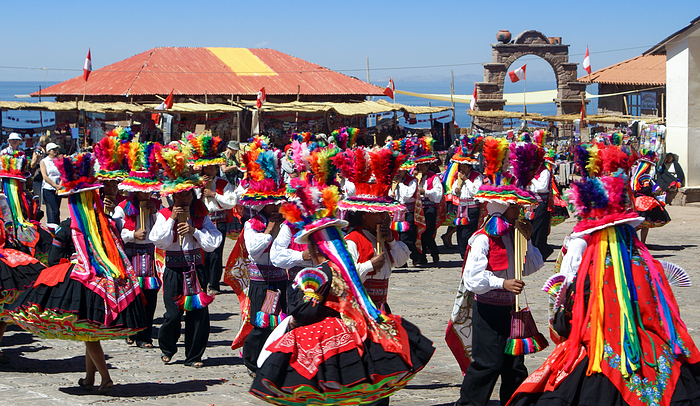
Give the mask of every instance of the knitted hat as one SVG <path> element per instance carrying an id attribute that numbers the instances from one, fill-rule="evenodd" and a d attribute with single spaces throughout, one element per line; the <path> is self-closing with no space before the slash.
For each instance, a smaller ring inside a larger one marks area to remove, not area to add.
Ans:
<path id="1" fill-rule="evenodd" d="M 464 135 L 460 137 L 460 144 L 451 159 L 451 161 L 460 164 L 469 164 L 471 165 L 478 164 L 476 157 L 477 150 L 483 139 L 483 136 L 472 136 Z"/>
<path id="2" fill-rule="evenodd" d="M 338 205 L 343 210 L 374 212 L 394 212 L 406 209 L 403 205 L 395 201 L 388 195 L 392 181 L 406 157 L 397 151 L 381 148 L 375 148 L 369 151 L 363 148 L 355 148 L 336 155 L 333 160 L 339 169 L 343 177 L 353 182 L 356 190 L 356 194 L 341 201 Z"/>
<path id="3" fill-rule="evenodd" d="M 535 175 L 543 160 L 543 151 L 538 154 L 538 147 L 531 143 L 523 143 L 519 145 L 515 142 L 509 146 L 507 139 L 490 137 L 485 138 L 483 146 L 484 174 L 489 180 L 489 184 L 483 184 L 476 193 L 475 200 L 486 203 L 495 202 L 506 204 L 535 205 L 536 201 L 535 195 L 525 189 Z M 509 155 L 513 169 L 512 173 L 507 170 L 506 160 Z"/>
<path id="4" fill-rule="evenodd" d="M 143 143 L 136 141 L 132 141 L 128 147 L 127 158 L 130 171 L 128 177 L 118 185 L 119 190 L 129 192 L 146 192 L 150 193 L 160 191 L 163 183 L 159 178 L 159 169 L 157 159 L 157 155 L 162 147 L 159 143 L 147 142 Z"/>
<path id="5" fill-rule="evenodd" d="M 218 147 L 221 142 L 221 138 L 213 136 L 210 131 L 197 134 L 192 132 L 187 132 L 182 136 L 182 140 L 189 143 L 191 145 L 193 153 L 190 164 L 195 170 L 198 170 L 205 166 L 218 165 L 225 164 L 225 159 L 218 154 Z"/>
<path id="6" fill-rule="evenodd" d="M 424 136 L 418 140 L 412 159 L 416 165 L 421 164 L 427 164 L 439 161 L 435 155 L 433 149 L 433 145 L 436 141 L 430 136 Z"/>
<path id="7" fill-rule="evenodd" d="M 156 150 L 156 160 L 161 166 L 167 178 L 163 183 L 160 193 L 165 196 L 202 187 L 203 183 L 198 174 L 191 174 L 189 170 L 188 163 L 192 155 L 191 144 L 184 142 L 175 142 Z"/>
<path id="8" fill-rule="evenodd" d="M 103 186 L 96 177 L 94 168 L 96 159 L 94 155 L 90 153 L 82 153 L 55 159 L 53 160 L 60 174 L 60 185 L 61 189 L 57 191 L 58 195 L 63 196 L 101 188 Z"/>
<path id="9" fill-rule="evenodd" d="M 0 178 L 10 178 L 25 181 L 30 175 L 28 169 L 27 171 L 29 162 L 24 152 L 16 151 L 11 154 L 4 154 L 0 155 Z"/>
<path id="10" fill-rule="evenodd" d="M 644 221 L 633 209 L 632 203 L 629 198 L 627 177 L 626 172 L 631 166 L 633 152 L 628 148 L 614 145 L 584 144 L 577 147 L 575 151 L 575 161 L 581 170 L 583 177 L 581 181 L 572 183 L 565 194 L 570 209 L 580 221 L 574 228 L 574 235 L 586 234 L 610 226 L 629 223 L 634 227 Z"/>
<path id="11" fill-rule="evenodd" d="M 133 133 L 128 128 L 118 127 L 112 130 L 108 133 L 95 145 L 94 151 L 99 167 L 96 173 L 98 180 L 115 180 L 120 181 L 126 178 L 128 174 L 126 162 L 126 155 L 130 142 L 133 137 Z"/>
<path id="12" fill-rule="evenodd" d="M 239 201 L 241 205 L 249 207 L 258 207 L 270 204 L 278 204 L 283 203 L 286 199 L 285 195 L 286 189 L 282 172 L 281 163 L 283 156 L 282 151 L 275 149 L 271 149 L 267 137 L 257 135 L 249 145 L 250 149 L 244 155 L 242 160 L 247 170 L 246 179 L 248 188 Z"/>

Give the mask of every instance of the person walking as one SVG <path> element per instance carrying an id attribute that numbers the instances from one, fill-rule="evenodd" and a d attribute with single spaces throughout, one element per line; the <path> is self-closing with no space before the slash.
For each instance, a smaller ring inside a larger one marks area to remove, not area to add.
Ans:
<path id="1" fill-rule="evenodd" d="M 61 221 L 60 218 L 60 209 L 61 197 L 57 195 L 57 190 L 60 189 L 60 172 L 54 161 L 58 157 L 59 147 L 56 143 L 47 143 L 46 148 L 47 156 L 40 161 L 40 168 L 42 176 L 42 195 L 46 206 L 47 218 L 47 225 L 55 229 Z"/>

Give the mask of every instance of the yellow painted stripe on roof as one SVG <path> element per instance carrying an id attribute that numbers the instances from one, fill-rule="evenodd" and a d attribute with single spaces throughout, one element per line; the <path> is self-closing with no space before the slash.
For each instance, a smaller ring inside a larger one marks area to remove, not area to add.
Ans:
<path id="1" fill-rule="evenodd" d="M 230 68 L 235 74 L 243 76 L 273 76 L 277 74 L 261 60 L 256 56 L 247 48 L 232 48 L 212 47 L 207 49 L 211 52 Z"/>

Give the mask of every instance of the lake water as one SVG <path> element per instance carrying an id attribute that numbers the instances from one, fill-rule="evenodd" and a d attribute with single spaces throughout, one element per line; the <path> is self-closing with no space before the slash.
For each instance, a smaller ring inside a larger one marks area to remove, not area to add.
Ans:
<path id="1" fill-rule="evenodd" d="M 43 120 L 43 126 L 50 126 L 55 124 L 55 114 L 51 112 L 26 111 L 25 111 L 13 110 L 15 111 L 2 111 L 2 126 L 6 128 L 27 129 L 41 127 L 40 120 Z M 45 88 L 58 82 L 44 82 L 4 81 L 0 81 L 0 101 L 23 102 L 37 102 L 40 100 L 36 97 L 26 98 L 16 98 L 15 95 L 26 95 L 39 90 L 39 87 Z M 54 98 L 42 97 L 41 101 L 54 101 Z"/>

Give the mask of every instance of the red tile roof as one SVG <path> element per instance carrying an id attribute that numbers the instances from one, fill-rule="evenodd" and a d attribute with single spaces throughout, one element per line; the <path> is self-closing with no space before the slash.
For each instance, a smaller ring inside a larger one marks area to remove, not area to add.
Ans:
<path id="1" fill-rule="evenodd" d="M 174 94 L 193 95 L 255 95 L 264 86 L 267 95 L 296 95 L 298 91 L 303 95 L 383 95 L 383 89 L 354 78 L 272 49 L 157 47 L 94 71 L 89 76 L 86 94 L 90 96 L 167 95 L 174 89 Z M 82 95 L 85 83 L 82 75 L 42 90 L 42 96 Z"/>
<path id="2" fill-rule="evenodd" d="M 578 81 L 588 83 L 612 84 L 627 85 L 666 85 L 666 55 L 641 55 L 616 64 L 593 72 L 589 75 L 578 78 Z"/>

